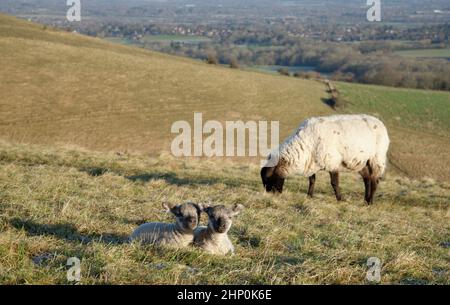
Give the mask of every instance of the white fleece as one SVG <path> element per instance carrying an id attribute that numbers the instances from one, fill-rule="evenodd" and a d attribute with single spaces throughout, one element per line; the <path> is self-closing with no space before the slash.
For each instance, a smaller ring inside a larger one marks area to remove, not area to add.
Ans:
<path id="1" fill-rule="evenodd" d="M 368 161 L 372 167 L 374 177 L 381 177 L 384 173 L 386 166 L 387 153 L 389 145 L 389 139 L 386 127 L 381 121 L 371 116 L 363 114 L 359 115 L 337 115 L 311 118 L 303 122 L 300 126 L 280 147 L 278 152 L 280 169 L 285 176 L 294 172 L 308 177 L 321 170 L 332 172 L 349 170 L 354 171 L 361 171 L 366 165 Z"/>
<path id="2" fill-rule="evenodd" d="M 130 237 L 131 240 L 137 240 L 149 244 L 155 244 L 168 246 L 177 248 L 181 248 L 189 246 L 193 241 L 194 236 L 193 231 L 189 232 L 185 232 L 180 229 L 177 224 L 155 223 L 145 223 L 136 228 Z"/>
<path id="3" fill-rule="evenodd" d="M 220 255 L 225 255 L 229 253 L 234 256 L 234 247 L 231 241 L 226 233 L 219 233 L 215 232 L 209 227 L 204 226 L 200 226 L 195 229 L 194 234 L 194 245 L 199 247 L 205 251 L 211 254 Z"/>

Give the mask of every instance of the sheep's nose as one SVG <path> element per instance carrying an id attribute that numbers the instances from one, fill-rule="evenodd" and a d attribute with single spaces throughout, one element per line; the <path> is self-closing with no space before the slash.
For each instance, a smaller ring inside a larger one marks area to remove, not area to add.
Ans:
<path id="1" fill-rule="evenodd" d="M 226 225 L 225 221 L 221 220 L 223 219 L 218 219 L 217 222 L 217 227 L 219 232 L 224 232 L 226 228 Z"/>

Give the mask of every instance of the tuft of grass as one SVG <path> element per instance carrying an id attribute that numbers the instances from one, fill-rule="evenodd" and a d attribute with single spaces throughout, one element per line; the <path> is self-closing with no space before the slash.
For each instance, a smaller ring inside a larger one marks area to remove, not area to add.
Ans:
<path id="1" fill-rule="evenodd" d="M 359 177 L 349 174 L 341 178 L 345 201 L 335 202 L 326 173 L 318 176 L 316 198 L 306 198 L 307 179 L 295 176 L 287 180 L 287 191 L 278 197 L 262 191 L 257 165 L 214 161 L 175 159 L 169 156 L 151 157 L 135 154 L 100 153 L 74 147 L 60 146 L 47 147 L 0 142 L 0 284 L 66 284 L 67 258 L 78 257 L 81 261 L 82 283 L 87 284 L 322 284 L 366 284 L 367 258 L 376 256 L 382 261 L 381 284 L 450 284 L 449 256 L 450 230 L 449 220 L 450 184 L 431 179 L 413 180 L 390 173 L 382 182 L 374 205 L 368 206 L 363 203 L 363 185 Z M 138 224 L 148 221 L 172 222 L 173 218 L 162 210 L 161 203 L 165 201 L 210 201 L 223 204 L 243 203 L 246 209 L 235 221 L 229 234 L 236 248 L 235 257 L 212 256 L 193 248 L 174 250 L 127 242 L 127 237 Z M 94 174 L 87 169 L 96 169 Z"/>

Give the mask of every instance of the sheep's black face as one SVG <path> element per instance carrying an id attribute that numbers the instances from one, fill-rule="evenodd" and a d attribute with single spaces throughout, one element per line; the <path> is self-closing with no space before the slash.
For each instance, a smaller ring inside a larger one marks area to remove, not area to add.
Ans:
<path id="1" fill-rule="evenodd" d="M 261 171 L 261 176 L 263 185 L 265 188 L 267 192 L 271 192 L 276 193 L 274 192 L 282 193 L 285 178 L 277 174 L 276 167 L 263 167 Z"/>
<path id="2" fill-rule="evenodd" d="M 233 208 L 228 208 L 222 205 L 211 207 L 207 207 L 203 210 L 208 214 L 209 220 L 208 226 L 215 232 L 220 234 L 227 233 L 231 226 L 233 221 L 233 217 L 240 213 L 243 208 L 243 206 L 239 204 L 234 206 Z"/>
<path id="3" fill-rule="evenodd" d="M 185 203 L 183 204 L 174 206 L 170 210 L 171 213 L 175 215 L 178 226 L 184 231 L 193 231 L 198 225 L 200 218 L 201 210 L 199 206 L 193 203 Z"/>

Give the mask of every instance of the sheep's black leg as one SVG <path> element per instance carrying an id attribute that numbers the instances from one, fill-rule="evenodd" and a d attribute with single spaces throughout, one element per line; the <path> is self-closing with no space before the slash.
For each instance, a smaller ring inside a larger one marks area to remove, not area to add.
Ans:
<path id="1" fill-rule="evenodd" d="M 371 182 L 369 170 L 367 166 L 360 172 L 360 173 L 363 179 L 365 187 L 365 201 L 370 204 L 371 183 Z"/>
<path id="2" fill-rule="evenodd" d="M 376 177 L 372 177 L 370 180 L 370 194 L 368 202 L 370 204 L 374 203 L 373 202 L 373 198 L 375 193 L 377 189 L 378 183 L 378 178 Z"/>
<path id="3" fill-rule="evenodd" d="M 339 173 L 337 172 L 330 172 L 331 182 L 331 184 L 334 190 L 337 201 L 341 201 L 342 199 L 340 191 L 339 182 Z"/>
<path id="4" fill-rule="evenodd" d="M 314 189 L 316 176 L 315 174 L 309 177 L 309 183 L 308 196 L 312 198 L 314 193 Z"/>

